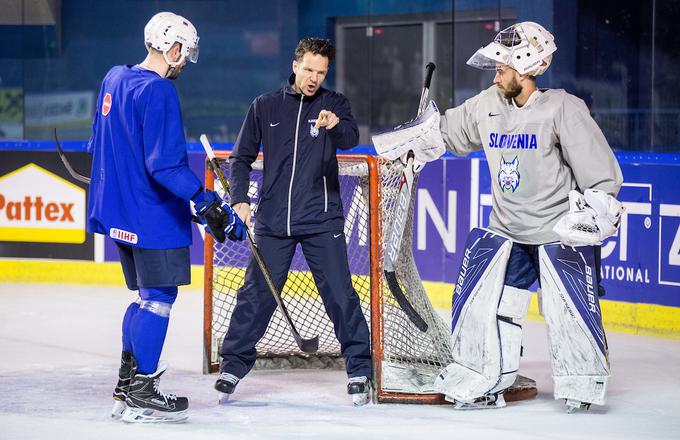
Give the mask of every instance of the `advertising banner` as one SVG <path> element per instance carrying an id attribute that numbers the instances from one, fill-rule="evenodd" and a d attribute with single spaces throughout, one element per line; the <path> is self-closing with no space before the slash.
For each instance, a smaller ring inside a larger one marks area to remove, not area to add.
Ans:
<path id="1" fill-rule="evenodd" d="M 64 169 L 56 153 L 48 152 L 39 152 L 3 151 L 0 166 L 0 257 L 60 258 L 92 260 L 94 248 L 92 235 L 86 234 L 86 214 L 87 186 L 72 179 Z M 70 160 L 77 169 L 90 170 L 90 156 L 85 153 L 70 153 Z"/>
<path id="2" fill-rule="evenodd" d="M 617 235 L 606 240 L 602 247 L 602 277 L 607 299 L 627 302 L 680 306 L 680 185 L 676 177 L 680 174 L 680 164 L 621 161 L 625 182 L 618 196 L 626 208 Z M 93 235 L 84 233 L 87 186 L 72 180 L 64 170 L 56 154 L 51 152 L 3 151 L 0 163 L 0 257 L 94 259 Z M 442 160 L 428 164 L 420 175 L 415 202 L 413 251 L 421 278 L 427 281 L 454 283 L 468 231 L 475 226 L 487 227 L 491 207 L 491 182 L 485 158 L 466 159 L 447 157 Z M 203 238 L 198 227 L 193 225 L 192 264 L 203 265 Z M 367 223 L 351 218 L 352 229 L 347 236 L 367 246 Z M 86 171 L 90 169 L 90 157 L 85 153 L 68 153 L 76 169 Z M 189 159 L 191 168 L 201 179 L 204 174 L 204 154 L 191 152 Z M 109 237 L 104 240 L 102 261 L 117 261 L 119 253 Z"/>
<path id="3" fill-rule="evenodd" d="M 602 248 L 602 284 L 606 290 L 606 299 L 638 303 L 642 302 L 670 306 L 680 306 L 680 185 L 680 165 L 658 164 L 620 163 L 625 180 L 618 197 L 626 208 L 617 235 L 604 241 Z M 462 159 L 443 159 L 444 166 L 437 165 L 425 168 L 421 177 L 416 204 L 417 211 L 414 252 L 421 277 L 429 281 L 454 282 L 467 233 L 474 226 L 487 227 L 491 210 L 491 183 L 487 162 L 483 159 L 460 160 Z"/>

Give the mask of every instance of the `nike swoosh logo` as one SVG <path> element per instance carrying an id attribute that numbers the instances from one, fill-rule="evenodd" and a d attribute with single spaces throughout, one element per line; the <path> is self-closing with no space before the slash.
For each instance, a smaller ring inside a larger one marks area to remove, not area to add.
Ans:
<path id="1" fill-rule="evenodd" d="M 497 113 L 495 114 L 490 112 L 489 112 L 488 116 L 491 117 L 498 116 L 501 114 Z"/>
<path id="2" fill-rule="evenodd" d="M 333 238 L 337 238 L 341 236 L 343 234 L 335 234 L 334 233 Z"/>
<path id="3" fill-rule="evenodd" d="M 278 122 L 274 124 L 272 123 L 270 123 L 270 127 L 274 127 L 280 124 L 280 122 Z"/>

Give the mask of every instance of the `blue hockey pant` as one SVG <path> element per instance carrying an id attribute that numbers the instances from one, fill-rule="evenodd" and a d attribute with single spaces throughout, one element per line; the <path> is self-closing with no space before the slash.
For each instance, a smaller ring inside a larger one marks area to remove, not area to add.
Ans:
<path id="1" fill-rule="evenodd" d="M 513 243 L 506 270 L 505 285 L 507 285 L 521 289 L 529 289 L 533 283 L 540 278 L 540 272 L 538 254 L 538 249 L 540 245 L 531 245 L 527 244 Z M 600 271 L 601 261 L 601 250 L 599 246 L 595 246 L 595 262 L 598 285 L 598 293 L 600 297 L 604 296 L 605 290 L 601 283 L 601 275 Z"/>

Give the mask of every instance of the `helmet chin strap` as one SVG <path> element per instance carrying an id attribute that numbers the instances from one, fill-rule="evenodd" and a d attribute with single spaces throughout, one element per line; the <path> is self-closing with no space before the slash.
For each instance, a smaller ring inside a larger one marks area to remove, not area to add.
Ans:
<path id="1" fill-rule="evenodd" d="M 180 54 L 178 60 L 173 62 L 170 61 L 167 56 L 167 52 L 163 53 L 163 57 L 165 61 L 168 65 L 168 69 L 164 77 L 171 80 L 175 80 L 179 75 L 182 69 L 181 67 L 184 56 Z"/>

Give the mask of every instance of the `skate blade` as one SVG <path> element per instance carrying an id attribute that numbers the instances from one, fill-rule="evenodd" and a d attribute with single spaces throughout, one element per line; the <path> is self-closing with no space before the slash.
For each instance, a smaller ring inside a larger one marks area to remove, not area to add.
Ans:
<path id="1" fill-rule="evenodd" d="M 114 404 L 112 409 L 111 416 L 113 420 L 119 420 L 121 419 L 124 412 L 127 407 L 126 403 L 123 401 L 114 399 Z"/>
<path id="2" fill-rule="evenodd" d="M 494 403 L 482 402 L 466 402 L 458 401 L 445 395 L 445 400 L 453 404 L 453 408 L 456 410 L 463 410 L 461 411 L 474 410 L 497 409 L 505 407 L 506 403 L 504 399 L 501 394 Z"/>
<path id="3" fill-rule="evenodd" d="M 361 393 L 357 394 L 351 394 L 353 403 L 354 406 L 361 406 L 365 405 L 369 402 L 370 398 L 368 393 Z"/>
<path id="4" fill-rule="evenodd" d="M 151 409 L 133 408 L 127 407 L 123 413 L 122 417 L 122 421 L 128 423 L 182 423 L 188 419 L 188 411 L 168 412 L 158 411 Z"/>
<path id="5" fill-rule="evenodd" d="M 568 399 L 566 400 L 567 412 L 569 414 L 570 414 L 589 410 L 590 406 L 590 404 L 584 403 L 579 401 Z"/>
<path id="6" fill-rule="evenodd" d="M 221 393 L 220 391 L 218 399 L 218 404 L 221 405 L 225 405 L 229 403 L 231 401 L 229 401 L 231 394 L 225 393 Z"/>

